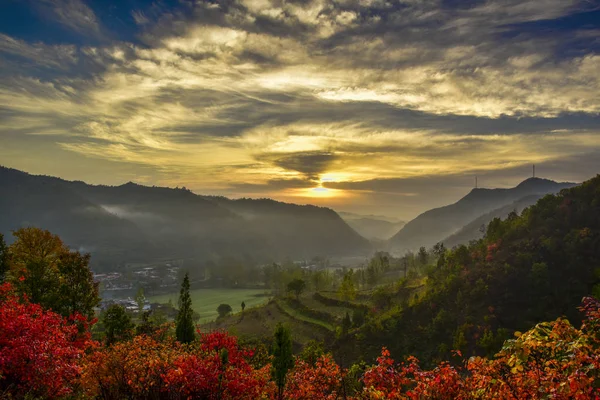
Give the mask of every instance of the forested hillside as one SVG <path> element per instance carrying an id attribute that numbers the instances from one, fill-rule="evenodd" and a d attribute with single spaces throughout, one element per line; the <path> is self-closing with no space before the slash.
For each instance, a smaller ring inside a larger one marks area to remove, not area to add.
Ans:
<path id="1" fill-rule="evenodd" d="M 426 272 L 426 286 L 423 295 L 407 300 L 399 306 L 380 314 L 340 343 L 340 352 L 367 359 L 377 354 L 382 345 L 388 346 L 393 353 L 404 355 L 413 354 L 419 358 L 431 362 L 452 357 L 452 350 L 459 350 L 466 354 L 492 354 L 499 349 L 503 341 L 519 331 L 525 330 L 538 322 L 564 316 L 574 323 L 582 319 L 576 308 L 583 296 L 600 291 L 600 175 L 574 188 L 562 190 L 557 196 L 547 195 L 519 216 L 514 212 L 505 220 L 495 219 L 489 224 L 485 238 L 466 246 L 461 246 L 448 250 L 438 247 L 439 260 Z"/>
<path id="2" fill-rule="evenodd" d="M 566 182 L 561 183 L 539 178 L 529 178 L 513 188 L 505 189 L 498 189 L 476 188 L 457 202 L 446 206 L 427 211 L 410 221 L 395 235 L 390 239 L 389 248 L 396 252 L 413 251 L 422 246 L 430 247 L 458 231 L 469 223 L 485 214 L 531 195 L 543 195 L 558 192 L 562 189 L 574 186 L 574 184 Z"/>
<path id="3" fill-rule="evenodd" d="M 170 259 L 217 260 L 224 256 L 263 262 L 287 258 L 309 258 L 316 256 L 367 254 L 370 250 L 370 243 L 354 231 L 331 209 L 320 207 L 288 204 L 266 199 L 249 199 L 231 200 L 224 198 L 199 196 L 184 188 L 147 187 L 129 182 L 120 186 L 96 186 L 44 176 L 33 176 L 17 170 L 0 167 L 0 186 L 4 190 L 0 202 L 0 232 L 10 238 L 9 232 L 24 226 L 35 226 L 51 230 L 62 236 L 69 246 L 89 252 L 93 255 L 92 262 L 96 270 L 115 270 L 125 263 Z"/>
<path id="4" fill-rule="evenodd" d="M 489 212 L 477 218 L 466 225 L 458 231 L 441 241 L 446 247 L 451 248 L 461 244 L 467 244 L 472 240 L 481 239 L 485 234 L 487 227 L 492 220 L 496 218 L 505 219 L 513 212 L 519 214 L 526 208 L 536 203 L 544 195 L 531 195 L 520 199 L 512 203 Z"/>

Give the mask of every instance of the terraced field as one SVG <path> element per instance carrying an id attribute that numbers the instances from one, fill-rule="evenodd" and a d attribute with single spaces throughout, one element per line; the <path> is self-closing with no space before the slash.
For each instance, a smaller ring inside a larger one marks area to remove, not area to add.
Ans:
<path id="1" fill-rule="evenodd" d="M 318 323 L 313 322 L 303 318 L 297 318 L 278 305 L 276 301 L 272 301 L 265 305 L 259 306 L 246 310 L 243 314 L 239 313 L 225 318 L 216 322 L 205 323 L 200 326 L 201 330 L 206 331 L 217 329 L 224 329 L 235 335 L 246 339 L 265 340 L 269 340 L 272 336 L 276 328 L 278 323 L 282 323 L 290 328 L 293 340 L 296 350 L 301 349 L 309 340 L 316 340 L 322 342 L 326 342 L 332 340 L 333 334 L 329 329 Z"/>
<path id="2" fill-rule="evenodd" d="M 288 303 L 284 300 L 277 300 L 277 304 L 284 313 L 295 319 L 306 322 L 314 324 L 321 326 L 330 331 L 334 331 L 334 326 L 330 323 L 327 322 L 302 313 L 302 312 L 290 307 Z"/>
<path id="3" fill-rule="evenodd" d="M 313 298 L 312 294 L 301 297 L 300 300 L 303 304 L 310 308 L 331 314 L 331 315 L 340 320 L 344 318 L 347 311 L 351 316 L 353 311 L 351 308 L 345 307 L 326 305 Z"/>

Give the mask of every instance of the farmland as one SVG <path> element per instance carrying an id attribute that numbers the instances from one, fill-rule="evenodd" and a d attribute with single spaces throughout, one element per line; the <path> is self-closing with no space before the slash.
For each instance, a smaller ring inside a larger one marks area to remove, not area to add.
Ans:
<path id="1" fill-rule="evenodd" d="M 247 308 L 263 304 L 268 301 L 268 293 L 261 289 L 196 289 L 190 291 L 193 309 L 200 315 L 200 324 L 214 320 L 218 317 L 217 308 L 222 303 L 231 305 L 234 313 L 241 311 L 241 303 L 245 302 Z M 168 294 L 149 297 L 149 302 L 167 304 L 170 300 L 176 308 L 179 295 L 179 292 Z"/>

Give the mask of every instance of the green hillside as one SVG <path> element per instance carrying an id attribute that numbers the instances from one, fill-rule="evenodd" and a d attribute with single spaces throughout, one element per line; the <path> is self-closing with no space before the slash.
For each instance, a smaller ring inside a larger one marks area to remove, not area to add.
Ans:
<path id="1" fill-rule="evenodd" d="M 394 353 L 400 355 L 414 354 L 422 360 L 431 361 L 451 358 L 453 349 L 461 350 L 465 354 L 492 354 L 499 349 L 504 339 L 512 336 L 513 332 L 526 330 L 538 322 L 566 316 L 574 323 L 580 323 L 581 317 L 576 308 L 583 296 L 600 291 L 600 176 L 581 185 L 540 199 L 537 204 L 525 210 L 520 217 L 514 212 L 504 220 L 495 219 L 489 224 L 485 237 L 469 246 L 459 246 L 452 250 L 441 250 L 438 262 L 427 269 L 424 292 L 415 304 L 407 302 L 394 310 L 378 316 L 337 343 L 336 352 L 358 358 L 372 359 L 384 345 Z"/>

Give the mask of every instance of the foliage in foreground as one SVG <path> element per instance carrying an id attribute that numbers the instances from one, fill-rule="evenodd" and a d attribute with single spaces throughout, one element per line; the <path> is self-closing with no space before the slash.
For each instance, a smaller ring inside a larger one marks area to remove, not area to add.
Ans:
<path id="1" fill-rule="evenodd" d="M 182 344 L 157 332 L 153 335 L 139 335 L 130 340 L 104 346 L 90 340 L 88 332 L 79 333 L 77 321 L 66 319 L 14 293 L 10 283 L 0 286 L 0 394 L 10 398 L 33 398 L 173 399 L 186 398 L 211 399 L 271 399 L 277 396 L 277 388 L 271 377 L 270 359 L 238 344 L 237 339 L 223 332 L 202 333 L 192 344 Z M 577 329 L 564 319 L 539 324 L 512 340 L 506 341 L 502 350 L 492 359 L 475 357 L 465 361 L 461 368 L 443 362 L 431 370 L 421 369 L 418 360 L 412 356 L 402 363 L 394 363 L 387 348 L 383 350 L 375 365 L 365 368 L 363 373 L 355 374 L 355 368 L 343 369 L 326 353 L 312 360 L 297 358 L 287 375 L 283 399 L 419 399 L 426 398 L 449 399 L 512 399 L 533 398 L 578 399 L 600 398 L 599 380 L 600 358 L 600 302 L 586 297 L 580 310 L 587 316 L 581 328 Z M 80 324 L 83 317 L 76 317 Z"/>

